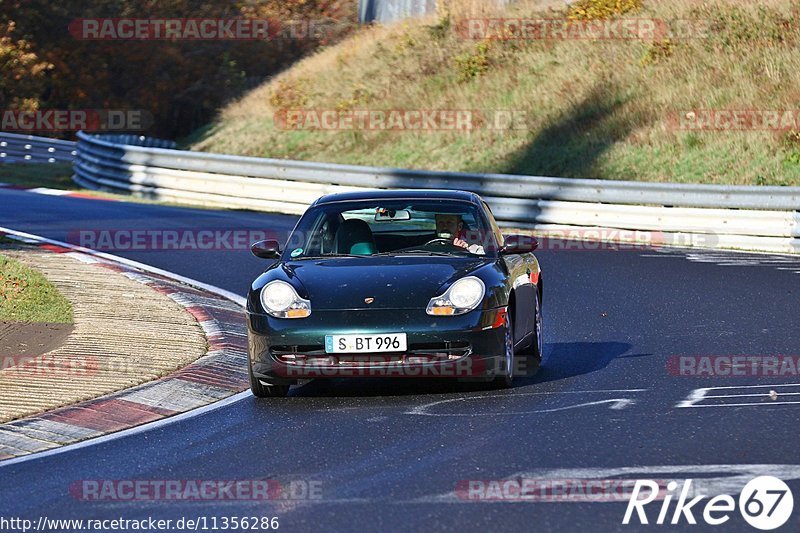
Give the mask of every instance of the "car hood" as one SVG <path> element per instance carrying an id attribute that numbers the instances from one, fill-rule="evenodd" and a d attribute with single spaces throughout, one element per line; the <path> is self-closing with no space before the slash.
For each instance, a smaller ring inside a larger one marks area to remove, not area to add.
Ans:
<path id="1" fill-rule="evenodd" d="M 281 268 L 290 280 L 310 299 L 313 310 L 397 309 L 425 308 L 431 298 L 441 293 L 442 287 L 494 261 L 484 258 L 423 256 L 417 257 L 395 257 L 383 257 L 333 258 L 329 259 L 296 261 L 283 264 Z M 375 299 L 371 304 L 364 303 L 366 298 Z"/>

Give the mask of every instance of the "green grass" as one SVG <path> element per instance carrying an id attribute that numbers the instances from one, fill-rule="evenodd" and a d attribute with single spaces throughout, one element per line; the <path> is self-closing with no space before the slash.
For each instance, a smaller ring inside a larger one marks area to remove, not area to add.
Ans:
<path id="1" fill-rule="evenodd" d="M 78 190 L 76 185 L 71 179 L 73 167 L 69 164 L 53 164 L 47 163 L 35 164 L 15 163 L 0 165 L 0 182 L 27 187 L 44 187 L 62 190 Z"/>
<path id="2" fill-rule="evenodd" d="M 800 75 L 800 23 L 795 0 L 703 0 L 645 0 L 624 18 L 709 21 L 711 30 L 706 38 L 671 41 L 508 40 L 472 41 L 458 37 L 456 21 L 476 14 L 456 12 L 456 1 L 436 17 L 409 21 L 387 27 L 366 27 L 345 41 L 304 60 L 222 110 L 217 120 L 186 139 L 183 146 L 200 151 L 378 166 L 666 182 L 759 185 L 800 185 L 800 133 L 795 131 L 695 132 L 670 128 L 671 119 L 682 111 L 700 109 L 797 110 Z M 274 112 L 285 108 L 322 109 L 442 109 L 515 110 L 525 114 L 524 126 L 516 130 L 457 132 L 399 132 L 282 130 L 273 121 Z M 575 16 L 564 8 L 543 11 L 521 0 L 502 12 L 480 7 L 479 16 L 545 18 Z M 582 7 L 618 5 L 611 0 L 582 0 Z M 619 5 L 637 6 L 640 2 L 626 0 Z"/>
<path id="3" fill-rule="evenodd" d="M 0 255 L 0 320 L 6 321 L 27 322 L 72 323 L 73 317 L 71 304 L 41 273 L 5 256 Z"/>

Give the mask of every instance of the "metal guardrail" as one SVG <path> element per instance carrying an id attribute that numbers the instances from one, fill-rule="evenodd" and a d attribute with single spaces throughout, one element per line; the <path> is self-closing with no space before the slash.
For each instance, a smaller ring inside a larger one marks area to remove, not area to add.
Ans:
<path id="1" fill-rule="evenodd" d="M 632 205 L 655 205 L 681 207 L 792 210 L 800 208 L 800 187 L 760 186 L 730 186 L 660 183 L 527 176 L 500 174 L 477 174 L 396 169 L 223 155 L 197 152 L 151 149 L 138 145 L 121 146 L 104 138 L 92 137 L 81 132 L 79 136 L 79 149 L 98 157 L 117 158 L 118 168 L 135 165 L 177 170 L 206 172 L 215 174 L 298 181 L 312 183 L 374 188 L 436 188 L 470 190 L 491 197 L 610 203 Z"/>
<path id="2" fill-rule="evenodd" d="M 390 23 L 405 19 L 410 17 L 424 15 L 436 12 L 436 0 L 359 0 L 358 5 L 358 16 L 360 24 L 373 22 Z"/>
<path id="3" fill-rule="evenodd" d="M 508 225 L 530 226 L 541 229 L 568 228 L 614 228 L 655 232 L 665 244 L 697 244 L 698 238 L 703 246 L 754 249 L 779 252 L 800 252 L 800 187 L 760 187 L 668 184 L 490 174 L 474 174 L 393 169 L 224 155 L 174 150 L 171 142 L 142 137 L 94 136 L 80 132 L 74 180 L 85 187 L 127 191 L 144 196 L 203 205 L 264 210 L 294 214 L 302 213 L 308 204 L 323 194 L 368 188 L 437 188 L 470 190 L 480 194 L 487 200 L 498 220 Z"/>
<path id="4" fill-rule="evenodd" d="M 77 146 L 75 142 L 28 135 L 0 132 L 0 163 L 67 163 L 72 162 L 76 154 Z"/>

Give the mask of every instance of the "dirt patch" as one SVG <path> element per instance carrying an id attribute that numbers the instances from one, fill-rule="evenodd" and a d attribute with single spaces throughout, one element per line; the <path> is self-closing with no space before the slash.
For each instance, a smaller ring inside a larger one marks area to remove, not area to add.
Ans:
<path id="1" fill-rule="evenodd" d="M 35 357 L 49 352 L 61 346 L 73 329 L 73 324 L 57 323 L 35 323 L 0 321 L 0 357 L 17 356 Z"/>

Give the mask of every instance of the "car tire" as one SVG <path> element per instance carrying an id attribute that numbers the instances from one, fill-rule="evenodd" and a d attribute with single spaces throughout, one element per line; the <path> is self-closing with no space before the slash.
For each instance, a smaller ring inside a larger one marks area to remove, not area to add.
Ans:
<path id="1" fill-rule="evenodd" d="M 537 362 L 541 362 L 543 353 L 544 340 L 543 329 L 543 322 L 541 304 L 538 291 L 535 291 L 534 302 L 534 310 L 535 314 L 534 319 L 534 332 L 533 330 L 534 339 L 531 345 L 520 351 L 517 354 L 528 357 L 533 357 Z"/>
<path id="2" fill-rule="evenodd" d="M 493 380 L 493 385 L 497 388 L 509 388 L 513 386 L 515 360 L 514 349 L 513 325 L 510 311 L 507 312 L 505 320 L 504 345 L 505 356 L 502 363 L 505 368 L 497 369 L 498 373 Z"/>
<path id="3" fill-rule="evenodd" d="M 252 368 L 248 363 L 250 382 L 250 387 L 253 395 L 259 398 L 278 397 L 286 397 L 288 394 L 290 386 L 288 385 L 269 385 L 271 386 L 264 385 L 253 375 Z"/>

